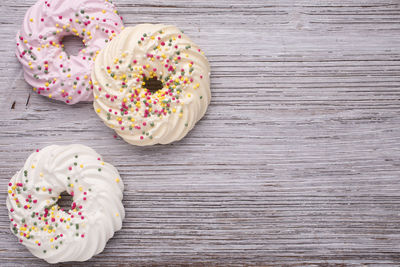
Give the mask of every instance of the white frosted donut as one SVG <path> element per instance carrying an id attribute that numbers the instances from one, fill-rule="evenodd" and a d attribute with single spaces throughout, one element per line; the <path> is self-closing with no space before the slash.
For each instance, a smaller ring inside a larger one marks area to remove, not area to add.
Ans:
<path id="1" fill-rule="evenodd" d="M 114 129 L 125 141 L 131 144 L 140 146 L 151 145 L 159 143 L 165 144 L 182 139 L 204 115 L 209 104 L 211 96 L 210 87 L 210 69 L 208 61 L 201 50 L 184 34 L 177 27 L 158 24 L 142 24 L 135 27 L 127 27 L 103 49 L 96 58 L 92 74 L 92 79 L 94 86 L 94 109 L 107 126 Z M 157 88 L 150 88 L 151 83 L 155 84 Z"/>
<path id="2" fill-rule="evenodd" d="M 11 230 L 28 249 L 32 254 L 51 263 L 70 261 L 84 261 L 103 251 L 108 240 L 113 236 L 114 232 L 120 230 L 125 215 L 124 208 L 121 201 L 123 196 L 123 184 L 117 170 L 111 165 L 102 161 L 101 157 L 92 149 L 83 145 L 58 146 L 52 145 L 30 155 L 23 168 L 14 175 L 9 183 L 8 190 L 7 206 L 11 223 Z M 74 197 L 70 210 L 63 210 L 56 204 L 60 194 L 65 191 Z"/>
<path id="3" fill-rule="evenodd" d="M 23 67 L 25 80 L 30 84 L 37 93 L 70 104 L 74 104 L 80 101 L 93 101 L 92 88 L 90 80 L 90 74 L 96 53 L 105 46 L 107 42 L 119 33 L 123 27 L 123 23 L 111 1 L 105 0 L 39 0 L 26 12 L 23 24 L 17 35 L 17 42 L 16 55 Z M 69 35 L 80 36 L 85 46 L 76 56 L 70 56 L 63 50 L 62 38 Z"/>

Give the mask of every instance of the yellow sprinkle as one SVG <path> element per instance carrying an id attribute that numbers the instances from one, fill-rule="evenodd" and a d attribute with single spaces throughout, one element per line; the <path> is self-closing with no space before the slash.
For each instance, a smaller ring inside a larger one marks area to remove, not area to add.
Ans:
<path id="1" fill-rule="evenodd" d="M 117 178 L 115 180 L 117 183 L 121 181 L 119 180 L 121 179 Z"/>
<path id="2" fill-rule="evenodd" d="M 103 14 L 106 13 L 106 10 L 103 9 L 102 12 Z"/>
<path id="3" fill-rule="evenodd" d="M 42 191 L 46 191 L 46 188 L 44 187 L 43 186 Z"/>
<path id="4" fill-rule="evenodd" d="M 119 213 L 116 213 L 116 217 L 119 217 Z"/>
<path id="5" fill-rule="evenodd" d="M 84 166 L 85 165 L 81 164 L 80 167 L 83 168 Z"/>
<path id="6" fill-rule="evenodd" d="M 96 113 L 100 113 L 101 111 L 99 107 L 96 111 L 98 112 Z"/>
<path id="7" fill-rule="evenodd" d="M 30 22 L 33 22 L 33 19 L 31 17 Z"/>
<path id="8" fill-rule="evenodd" d="M 52 98 L 52 94 L 49 94 L 48 97 L 51 98 Z"/>
<path id="9" fill-rule="evenodd" d="M 35 167 L 35 165 L 32 165 L 31 168 L 34 169 Z"/>

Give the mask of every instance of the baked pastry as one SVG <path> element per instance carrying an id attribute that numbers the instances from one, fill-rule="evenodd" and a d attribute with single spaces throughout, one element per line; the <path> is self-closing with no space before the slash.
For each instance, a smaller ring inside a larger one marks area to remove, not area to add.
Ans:
<path id="1" fill-rule="evenodd" d="M 120 230 L 125 215 L 122 203 L 123 191 L 124 186 L 117 170 L 111 164 L 103 162 L 102 157 L 92 149 L 83 145 L 76 145 L 62 146 L 52 145 L 36 151 L 26 161 L 24 167 L 13 176 L 8 186 L 7 206 L 11 223 L 11 230 L 32 254 L 51 263 L 70 261 L 86 261 L 103 250 L 108 240 L 113 236 L 114 232 Z M 57 204 L 60 194 L 65 191 L 74 198 L 69 210 L 64 210 Z"/>
<path id="2" fill-rule="evenodd" d="M 122 30 L 123 23 L 114 6 L 109 0 L 51 0 L 53 1 L 39 0 L 26 13 L 23 25 L 17 35 L 17 44 L 16 55 L 23 67 L 25 80 L 29 83 L 38 94 L 70 104 L 74 104 L 80 101 L 93 101 L 93 96 L 90 75 L 94 57 L 106 44 Z M 62 38 L 69 35 L 74 35 L 81 38 L 85 46 L 76 56 L 68 54 L 63 50 Z"/>
<path id="3" fill-rule="evenodd" d="M 201 49 L 176 27 L 159 24 L 142 24 L 134 27 L 127 27 L 102 50 L 96 58 L 91 78 L 94 86 L 94 108 L 96 112 L 106 125 L 111 128 L 128 143 L 141 146 L 170 143 L 182 139 L 204 115 L 210 102 L 211 97 L 210 86 L 210 66 Z"/>

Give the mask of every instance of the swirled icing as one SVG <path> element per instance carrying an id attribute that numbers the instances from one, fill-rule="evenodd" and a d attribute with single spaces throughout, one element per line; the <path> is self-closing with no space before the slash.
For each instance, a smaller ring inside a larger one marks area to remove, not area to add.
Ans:
<path id="1" fill-rule="evenodd" d="M 9 183 L 8 190 L 7 206 L 11 223 L 11 230 L 28 249 L 34 255 L 51 263 L 70 261 L 84 261 L 101 252 L 114 233 L 120 229 L 125 215 L 122 203 L 123 184 L 117 170 L 111 165 L 102 161 L 101 157 L 91 148 L 81 145 L 60 146 L 52 145 L 30 155 L 23 168 L 14 175 Z M 71 208 L 67 211 L 60 208 L 57 204 L 58 196 L 64 191 L 73 196 L 73 202 Z"/>
<path id="2" fill-rule="evenodd" d="M 127 142 L 131 144 L 141 146 L 157 144 L 165 144 L 182 139 L 204 115 L 209 104 L 211 96 L 210 87 L 210 66 L 201 49 L 176 27 L 159 24 L 142 24 L 134 27 L 127 27 L 103 49 L 96 58 L 92 74 L 92 79 L 94 86 L 94 109 L 107 126 L 111 127 Z M 156 79 L 162 82 L 162 88 L 154 93 L 146 88 L 147 79 Z"/>
<path id="3" fill-rule="evenodd" d="M 23 24 L 17 35 L 17 42 L 16 55 L 23 67 L 25 80 L 30 84 L 37 93 L 70 104 L 74 104 L 80 101 L 93 101 L 92 86 L 90 80 L 90 74 L 94 58 L 99 51 L 105 44 L 119 33 L 123 27 L 123 23 L 111 1 L 103 0 L 39 0 L 26 12 Z M 63 49 L 62 38 L 69 35 L 74 35 L 81 38 L 85 46 L 76 56 L 69 56 Z"/>

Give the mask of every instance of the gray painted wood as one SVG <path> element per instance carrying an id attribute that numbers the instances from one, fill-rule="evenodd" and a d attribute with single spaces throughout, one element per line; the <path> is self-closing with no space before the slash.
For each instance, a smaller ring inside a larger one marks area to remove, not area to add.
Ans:
<path id="1" fill-rule="evenodd" d="M 9 231 L 7 212 L 5 207 L 6 183 L 33 150 L 51 144 L 80 143 L 91 146 L 118 168 L 126 185 L 124 196 L 126 215 L 122 230 L 109 242 L 104 252 L 80 266 L 125 264 L 148 265 L 184 264 L 213 265 L 245 265 L 400 264 L 400 4 L 398 0 L 324 1 L 255 0 L 143 1 L 117 0 L 117 4 L 127 26 L 147 22 L 176 24 L 203 48 L 211 63 L 213 99 L 206 116 L 181 143 L 143 148 L 131 146 L 113 137 L 113 132 L 104 126 L 88 104 L 69 106 L 49 100 L 32 93 L 22 76 L 21 68 L 14 55 L 14 37 L 25 13 L 34 0 L 1 0 L 0 48 L 1 89 L 0 100 L 0 173 L 1 177 L 0 212 L 0 264 L 12 266 L 46 264 L 30 255 Z"/>

